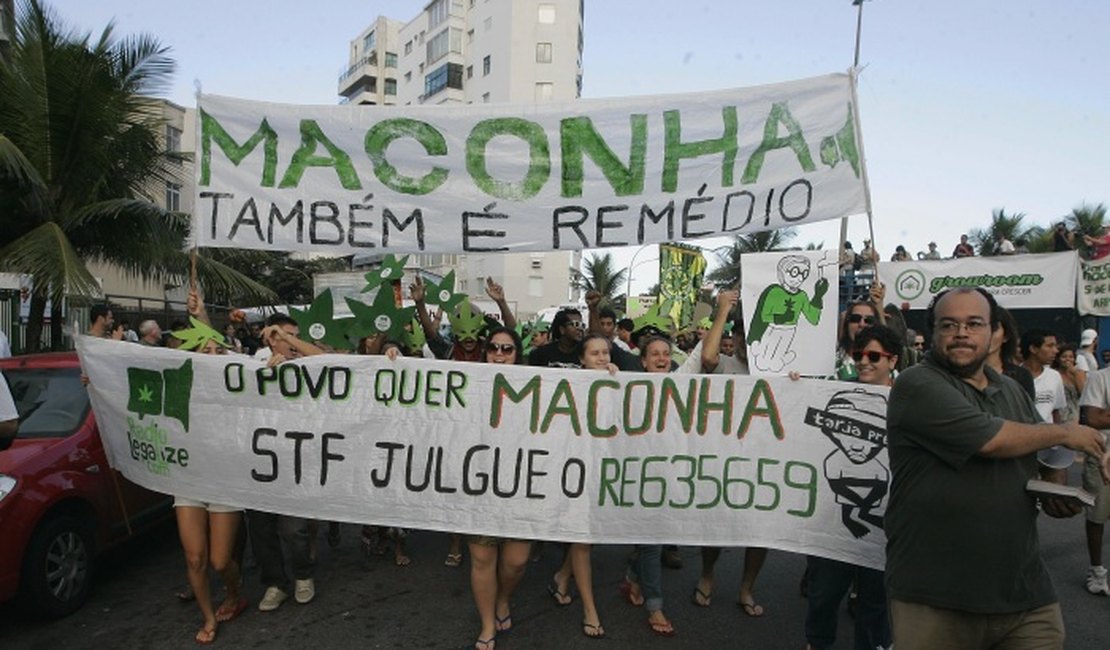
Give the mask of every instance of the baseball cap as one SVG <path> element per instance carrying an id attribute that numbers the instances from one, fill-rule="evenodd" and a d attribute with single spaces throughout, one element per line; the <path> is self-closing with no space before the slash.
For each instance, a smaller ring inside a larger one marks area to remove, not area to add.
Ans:
<path id="1" fill-rule="evenodd" d="M 1097 331 L 1093 329 L 1084 329 L 1081 335 L 1081 346 L 1088 346 L 1092 344 L 1098 335 Z"/>

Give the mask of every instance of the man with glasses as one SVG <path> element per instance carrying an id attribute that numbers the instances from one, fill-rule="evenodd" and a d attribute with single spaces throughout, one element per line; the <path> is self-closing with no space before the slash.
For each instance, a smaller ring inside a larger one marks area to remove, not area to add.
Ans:
<path id="1" fill-rule="evenodd" d="M 1031 399 L 1018 384 L 985 365 L 993 331 L 1000 326 L 993 296 L 980 288 L 956 288 L 938 294 L 926 312 L 926 324 L 932 331 L 932 345 L 923 362 L 903 372 L 894 383 L 887 414 L 889 454 L 893 480 L 884 526 L 888 537 L 886 570 L 895 644 L 901 650 L 942 648 L 1063 647 L 1064 627 L 1054 588 L 1040 554 L 1036 521 L 1037 501 L 1024 487 L 1038 472 L 1061 483 L 1065 476 L 1038 467 L 1036 452 L 1057 444 L 1100 457 L 1104 480 L 1108 471 L 1103 438 L 1095 429 L 1075 423 L 1041 424 Z M 1043 499 L 1045 513 L 1059 518 L 1078 514 L 1079 507 L 1057 499 Z"/>

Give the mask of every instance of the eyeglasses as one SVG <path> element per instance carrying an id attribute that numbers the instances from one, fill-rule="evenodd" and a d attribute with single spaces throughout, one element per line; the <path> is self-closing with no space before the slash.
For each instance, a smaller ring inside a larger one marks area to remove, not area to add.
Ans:
<path id="1" fill-rule="evenodd" d="M 795 266 L 790 268 L 786 270 L 786 274 L 795 279 L 800 277 L 804 279 L 808 276 L 810 272 L 807 268 Z"/>
<path id="2" fill-rule="evenodd" d="M 569 322 L 568 320 L 567 325 L 571 326 L 577 329 L 583 330 L 587 329 L 587 325 L 584 321 L 578 320 L 574 320 Z"/>
<path id="3" fill-rule="evenodd" d="M 896 355 L 882 351 L 869 351 L 855 350 L 850 354 L 854 361 L 860 362 L 865 356 L 871 364 L 877 364 L 881 359 L 894 357 Z"/>
<path id="4" fill-rule="evenodd" d="M 516 351 L 516 346 L 513 344 L 509 344 L 489 343 L 487 346 L 487 352 L 498 352 L 504 354 L 510 354 Z"/>
<path id="5" fill-rule="evenodd" d="M 990 328 L 990 323 L 983 320 L 975 319 L 965 322 L 961 322 L 953 320 L 944 320 L 938 323 L 935 328 L 937 332 L 944 336 L 951 336 L 956 335 L 962 327 L 969 335 L 976 335 L 982 333 Z"/>
<path id="6" fill-rule="evenodd" d="M 852 313 L 846 318 L 849 323 L 857 324 L 862 321 L 865 325 L 873 325 L 875 322 L 875 317 L 873 316 L 856 313 Z"/>

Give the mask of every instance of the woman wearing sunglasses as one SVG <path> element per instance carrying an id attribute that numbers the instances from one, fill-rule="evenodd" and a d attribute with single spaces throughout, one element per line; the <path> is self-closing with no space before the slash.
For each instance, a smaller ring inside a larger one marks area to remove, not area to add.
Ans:
<path id="1" fill-rule="evenodd" d="M 807 556 L 808 606 L 805 628 L 808 649 L 832 647 L 835 643 L 840 604 L 854 583 L 856 587 L 855 626 L 855 648 L 889 647 L 892 640 L 882 571 L 819 557 Z M 878 386 L 892 386 L 899 353 L 903 344 L 896 332 L 882 325 L 874 325 L 856 330 L 849 356 L 854 364 L 860 383 Z"/>
<path id="2" fill-rule="evenodd" d="M 472 591 L 481 620 L 481 630 L 474 644 L 475 650 L 494 650 L 497 634 L 504 634 L 511 630 L 513 624 L 510 606 L 510 598 L 522 578 L 530 554 L 531 542 L 526 540 L 500 538 L 491 536 L 477 535 L 469 537 L 468 544 L 471 557 L 471 570 L 470 575 Z M 489 330 L 484 346 L 482 359 L 485 363 L 517 365 L 522 364 L 522 342 L 515 330 L 499 326 Z"/>
<path id="3" fill-rule="evenodd" d="M 861 330 L 869 326 L 885 324 L 882 312 L 871 301 L 858 301 L 850 304 L 843 316 L 840 325 L 840 333 L 838 339 L 838 348 L 836 358 L 836 378 L 842 380 L 849 381 L 857 379 L 857 374 L 854 362 L 849 353 L 854 349 L 854 342 L 857 335 Z"/>

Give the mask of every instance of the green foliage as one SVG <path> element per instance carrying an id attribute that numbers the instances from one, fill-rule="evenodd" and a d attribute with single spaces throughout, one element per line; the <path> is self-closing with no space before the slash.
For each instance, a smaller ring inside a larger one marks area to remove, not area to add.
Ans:
<path id="1" fill-rule="evenodd" d="M 1036 239 L 1037 231 L 1023 225 L 1026 215 L 1023 211 L 1007 215 L 1004 208 L 997 208 L 992 211 L 991 223 L 987 228 L 973 229 L 969 232 L 969 241 L 976 249 L 978 256 L 990 256 L 998 254 L 1000 242 L 1003 237 L 1014 243 L 1021 239 Z"/>
<path id="2" fill-rule="evenodd" d="M 708 273 L 706 278 L 717 285 L 729 287 L 739 287 L 741 279 L 741 257 L 746 254 L 787 250 L 789 243 L 797 234 L 795 228 L 783 228 L 735 236 L 731 245 L 714 250 L 721 264 Z"/>
<path id="3" fill-rule="evenodd" d="M 602 297 L 601 304 L 611 304 L 617 301 L 619 296 L 623 295 L 623 289 L 626 282 L 629 269 L 623 268 L 618 270 L 614 269 L 614 261 L 611 254 L 607 253 L 601 255 L 594 254 L 583 260 L 582 270 L 580 274 L 575 280 L 575 286 L 585 292 L 596 291 L 600 293 Z"/>
<path id="4" fill-rule="evenodd" d="M 164 153 L 160 138 L 162 128 L 161 105 L 149 98 L 168 88 L 175 65 L 164 46 L 151 36 L 141 35 L 116 39 L 111 24 L 96 38 L 70 30 L 39 0 L 22 1 L 9 56 L 0 59 L 0 270 L 33 275 L 33 289 L 28 349 L 37 349 L 41 332 L 42 308 L 48 297 L 61 306 L 63 296 L 98 296 L 99 287 L 86 267 L 86 261 L 108 262 L 133 277 L 179 281 L 188 276 L 189 256 L 184 252 L 189 218 L 159 208 L 144 197 L 161 195 L 164 183 L 181 177 L 180 155 Z M 263 295 L 269 294 L 263 286 L 214 263 L 197 266 L 201 281 Z M 60 322 L 54 341 L 61 341 Z"/>
<path id="5" fill-rule="evenodd" d="M 1084 240 L 1084 236 L 1096 238 L 1101 236 L 1106 226 L 1106 214 L 1107 210 L 1105 204 L 1101 203 L 1094 206 L 1084 203 L 1072 210 L 1065 220 L 1068 226 L 1075 234 L 1075 244 L 1085 258 L 1090 256 L 1089 248 Z"/>

